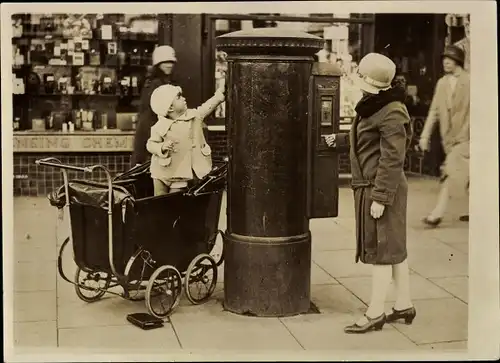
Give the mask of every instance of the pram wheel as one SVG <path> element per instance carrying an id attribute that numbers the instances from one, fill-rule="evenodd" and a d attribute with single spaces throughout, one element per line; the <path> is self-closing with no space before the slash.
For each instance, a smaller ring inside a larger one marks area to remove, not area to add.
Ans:
<path id="1" fill-rule="evenodd" d="M 188 300 L 193 304 L 200 304 L 206 301 L 211 296 L 215 289 L 218 275 L 218 271 L 217 264 L 213 257 L 207 254 L 200 254 L 193 259 L 187 270 L 185 278 L 185 289 Z"/>
<path id="2" fill-rule="evenodd" d="M 109 274 L 101 272 L 87 272 L 83 271 L 80 267 L 78 267 L 75 274 L 75 291 L 78 297 L 82 300 L 89 303 L 94 302 L 102 298 L 103 295 L 105 294 L 109 287 L 111 282 L 111 277 Z"/>
<path id="3" fill-rule="evenodd" d="M 146 286 L 143 285 L 144 282 L 148 282 L 148 279 L 153 269 L 150 263 L 150 253 L 141 248 L 137 250 L 135 254 L 130 258 L 126 265 L 124 275 L 128 278 L 128 283 L 126 289 L 128 293 L 127 298 L 132 301 L 141 301 L 145 299 L 145 294 Z"/>
<path id="4" fill-rule="evenodd" d="M 156 317 L 162 319 L 168 316 L 179 303 L 182 291 L 182 277 L 180 272 L 175 267 L 168 265 L 163 265 L 153 272 L 146 289 L 146 306 L 151 314 Z"/>

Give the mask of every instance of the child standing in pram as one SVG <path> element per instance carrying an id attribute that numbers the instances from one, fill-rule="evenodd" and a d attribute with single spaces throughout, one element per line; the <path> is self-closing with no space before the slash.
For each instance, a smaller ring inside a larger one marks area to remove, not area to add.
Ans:
<path id="1" fill-rule="evenodd" d="M 188 182 L 196 178 L 201 179 L 212 170 L 211 148 L 207 143 L 203 133 L 203 120 L 219 106 L 225 99 L 225 86 L 223 82 L 213 96 L 201 106 L 196 109 L 188 109 L 185 99 L 182 95 L 182 88 L 169 85 L 162 85 L 153 91 L 150 102 L 152 109 L 158 117 L 158 121 L 151 129 L 151 136 L 147 142 L 146 148 L 152 155 L 150 169 L 153 180 L 155 196 L 162 195 L 182 190 L 188 186 Z"/>

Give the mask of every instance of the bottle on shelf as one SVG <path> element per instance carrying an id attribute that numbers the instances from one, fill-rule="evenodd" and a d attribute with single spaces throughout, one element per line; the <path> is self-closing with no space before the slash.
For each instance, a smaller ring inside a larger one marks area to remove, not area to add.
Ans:
<path id="1" fill-rule="evenodd" d="M 83 130 L 88 131 L 90 131 L 94 130 L 93 119 L 93 112 L 91 111 L 82 110 L 82 126 Z"/>
<path id="2" fill-rule="evenodd" d="M 17 48 L 15 53 L 14 60 L 14 65 L 16 66 L 20 66 L 25 64 L 25 59 L 24 55 L 21 52 L 20 48 Z"/>
<path id="3" fill-rule="evenodd" d="M 82 129 L 82 119 L 83 109 L 81 109 L 77 111 L 76 110 L 74 118 L 75 128 L 78 130 Z"/>
<path id="4" fill-rule="evenodd" d="M 108 128 L 108 116 L 107 112 L 103 112 L 101 115 L 101 125 L 100 125 L 103 130 L 107 130 Z"/>
<path id="5" fill-rule="evenodd" d="M 132 94 L 135 96 L 139 95 L 140 91 L 139 93 L 138 78 L 137 76 L 132 76 L 131 78 L 131 82 Z"/>
<path id="6" fill-rule="evenodd" d="M 135 130 L 136 130 L 137 122 L 137 115 L 132 115 L 131 117 L 132 125 L 132 129 Z"/>
<path id="7" fill-rule="evenodd" d="M 20 117 L 15 117 L 14 119 L 13 126 L 13 130 L 16 131 L 20 129 Z"/>

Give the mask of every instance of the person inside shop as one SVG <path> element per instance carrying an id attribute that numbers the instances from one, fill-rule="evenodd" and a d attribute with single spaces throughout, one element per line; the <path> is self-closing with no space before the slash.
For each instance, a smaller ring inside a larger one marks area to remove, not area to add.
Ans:
<path id="1" fill-rule="evenodd" d="M 469 188 L 469 164 L 470 122 L 469 118 L 470 112 L 470 75 L 464 70 L 465 56 L 463 49 L 451 44 L 445 48 L 442 56 L 445 75 L 438 80 L 427 118 L 420 136 L 419 146 L 422 151 L 429 151 L 430 139 L 434 126 L 438 123 L 442 143 L 445 154 L 445 161 L 441 167 L 442 175 L 440 182 L 441 186 L 435 207 L 422 221 L 428 226 L 436 227 L 440 224 L 450 201 L 454 204 L 452 210 L 459 212 L 459 221 L 468 222 L 469 218 L 468 208 Z"/>
<path id="2" fill-rule="evenodd" d="M 215 110 L 225 99 L 225 83 L 221 82 L 213 97 L 196 109 L 188 109 L 186 101 L 182 94 L 182 88 L 171 85 L 163 85 L 154 90 L 151 96 L 151 108 L 156 115 L 158 121 L 151 127 L 150 136 L 146 144 L 147 151 L 152 154 L 150 169 L 154 187 L 154 196 L 177 192 L 187 187 L 189 182 L 197 179 L 201 179 L 212 170 L 211 148 L 206 141 L 203 130 L 203 120 Z"/>
<path id="3" fill-rule="evenodd" d="M 406 243 L 408 185 L 404 170 L 404 161 L 413 133 L 409 115 L 404 102 L 406 95 L 400 87 L 390 87 L 396 72 L 396 65 L 387 57 L 377 53 L 370 53 L 360 61 L 357 76 L 353 77 L 364 95 L 355 107 L 356 115 L 349 133 L 332 134 L 325 137 L 326 144 L 338 150 L 350 149 L 352 179 L 351 184 L 354 194 L 356 233 L 356 261 L 372 265 L 372 291 L 370 303 L 365 315 L 355 323 L 344 328 L 344 332 L 350 334 L 360 334 L 375 330 L 381 330 L 386 322 L 404 320 L 406 324 L 411 324 L 416 315 L 410 294 L 409 269 L 407 259 L 408 255 Z M 384 309 L 387 294 L 393 278 L 395 282 L 396 292 L 396 300 L 391 312 L 385 314 Z"/>
<path id="4" fill-rule="evenodd" d="M 138 120 L 134 140 L 134 144 L 131 164 L 134 166 L 148 162 L 151 156 L 146 149 L 146 144 L 149 137 L 151 128 L 158 120 L 157 116 L 150 107 L 150 99 L 152 94 L 155 89 L 163 85 L 172 84 L 172 72 L 177 61 L 175 50 L 171 47 L 167 45 L 155 47 L 152 56 L 152 68 L 146 79 L 143 87 L 141 93 L 138 115 Z"/>

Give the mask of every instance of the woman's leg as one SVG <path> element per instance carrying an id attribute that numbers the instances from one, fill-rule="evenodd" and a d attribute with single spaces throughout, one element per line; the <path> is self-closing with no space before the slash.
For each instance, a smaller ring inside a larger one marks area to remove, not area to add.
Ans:
<path id="1" fill-rule="evenodd" d="M 396 293 L 396 301 L 394 307 L 394 309 L 399 311 L 411 308 L 413 305 L 411 300 L 410 291 L 410 277 L 408 263 L 407 259 L 401 263 L 392 266 L 392 275 L 395 283 Z"/>
<path id="2" fill-rule="evenodd" d="M 366 312 L 367 317 L 373 319 L 379 317 L 384 313 L 385 309 L 384 307 L 386 299 L 387 294 L 391 283 L 392 277 L 392 272 L 391 265 L 373 265 L 372 274 L 372 292 L 369 306 Z M 362 317 L 360 321 L 358 321 L 358 325 L 363 325 L 367 323 L 366 317 Z"/>
<path id="3" fill-rule="evenodd" d="M 154 195 L 154 196 L 158 196 L 168 194 L 170 189 L 169 186 L 162 181 L 158 179 L 153 179 Z"/>

